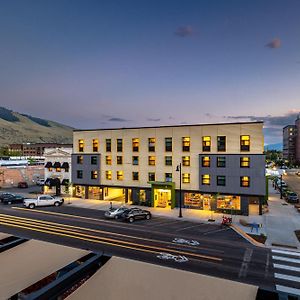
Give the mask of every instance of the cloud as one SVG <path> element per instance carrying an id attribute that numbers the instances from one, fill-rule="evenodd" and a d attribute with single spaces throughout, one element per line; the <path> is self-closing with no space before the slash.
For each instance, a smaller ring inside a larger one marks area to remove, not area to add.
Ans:
<path id="1" fill-rule="evenodd" d="M 187 37 L 193 35 L 195 32 L 193 28 L 191 27 L 193 26 L 180 26 L 182 27 L 178 27 L 174 33 L 176 35 L 179 37 L 184 37 L 182 38 Z"/>
<path id="2" fill-rule="evenodd" d="M 267 47 L 272 49 L 276 49 L 281 47 L 281 39 L 277 38 L 274 39 L 265 45 Z"/>
<path id="3" fill-rule="evenodd" d="M 117 117 L 112 117 L 110 118 L 106 121 L 113 122 L 127 122 L 131 120 L 129 120 Z"/>
<path id="4" fill-rule="evenodd" d="M 159 118 L 147 118 L 147 121 L 156 122 L 158 122 L 162 120 Z"/>

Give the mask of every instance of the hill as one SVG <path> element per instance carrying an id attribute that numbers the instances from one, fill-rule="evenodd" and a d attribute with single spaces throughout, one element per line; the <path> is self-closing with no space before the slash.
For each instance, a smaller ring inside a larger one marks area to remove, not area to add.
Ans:
<path id="1" fill-rule="evenodd" d="M 73 128 L 56 122 L 39 118 L 24 114 L 19 113 L 0 106 L 0 146 L 4 146 L 13 143 L 23 143 L 27 142 L 36 143 L 47 142 L 68 143 L 72 143 L 72 134 Z"/>
<path id="2" fill-rule="evenodd" d="M 282 151 L 282 143 L 275 143 L 277 144 L 273 144 L 265 145 L 264 148 L 266 150 L 271 150 Z"/>

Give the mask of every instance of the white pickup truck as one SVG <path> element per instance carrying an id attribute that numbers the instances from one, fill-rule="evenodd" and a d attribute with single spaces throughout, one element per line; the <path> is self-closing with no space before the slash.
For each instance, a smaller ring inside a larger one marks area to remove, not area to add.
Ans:
<path id="1" fill-rule="evenodd" d="M 24 206 L 32 209 L 39 206 L 59 206 L 63 204 L 64 200 L 65 199 L 59 198 L 55 198 L 49 195 L 41 195 L 34 199 L 24 199 L 23 204 Z"/>

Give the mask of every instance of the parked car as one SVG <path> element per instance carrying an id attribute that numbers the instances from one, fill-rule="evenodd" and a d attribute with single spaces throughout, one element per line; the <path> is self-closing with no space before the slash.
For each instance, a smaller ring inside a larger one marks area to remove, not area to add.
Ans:
<path id="1" fill-rule="evenodd" d="M 44 186 L 45 182 L 45 179 L 39 179 L 36 181 L 36 185 L 40 186 Z"/>
<path id="2" fill-rule="evenodd" d="M 300 176 L 300 171 L 299 171 L 295 173 L 297 176 Z"/>
<path id="3" fill-rule="evenodd" d="M 289 192 L 288 194 L 287 192 L 286 198 L 287 202 L 294 203 L 298 203 L 299 201 L 298 195 L 297 194 L 293 192 Z"/>
<path id="4" fill-rule="evenodd" d="M 20 195 L 12 194 L 11 194 L 7 195 L 7 196 L 3 198 L 2 202 L 4 203 L 2 204 L 8 204 L 23 203 L 24 199 L 24 196 Z"/>
<path id="5" fill-rule="evenodd" d="M 55 198 L 51 196 L 47 195 L 38 196 L 38 197 L 34 199 L 26 199 L 23 201 L 23 205 L 28 208 L 30 208 L 32 209 L 39 206 L 59 206 L 63 204 L 64 200 L 65 199 L 59 198 Z"/>
<path id="6" fill-rule="evenodd" d="M 3 199 L 8 196 L 10 195 L 14 195 L 13 194 L 8 192 L 4 192 L 0 194 L 0 202 L 3 202 Z"/>
<path id="7" fill-rule="evenodd" d="M 18 184 L 18 188 L 28 188 L 28 186 L 27 182 L 19 182 Z"/>
<path id="8" fill-rule="evenodd" d="M 127 208 L 122 206 L 118 208 L 111 208 L 107 211 L 105 213 L 105 217 L 107 218 L 114 219 L 112 218 L 116 219 L 119 219 L 122 215 L 124 213 L 128 210 L 130 209 Z"/>
<path id="9" fill-rule="evenodd" d="M 151 214 L 149 211 L 138 208 L 132 208 L 122 214 L 122 218 L 125 220 L 130 222 L 131 223 L 138 219 L 147 219 L 147 220 L 151 219 Z"/>

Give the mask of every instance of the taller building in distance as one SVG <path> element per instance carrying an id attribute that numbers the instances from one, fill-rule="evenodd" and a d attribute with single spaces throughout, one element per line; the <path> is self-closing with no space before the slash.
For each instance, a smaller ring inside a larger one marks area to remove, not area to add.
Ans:
<path id="1" fill-rule="evenodd" d="M 75 130 L 73 134 L 72 177 L 74 196 L 90 199 L 109 200 L 117 200 L 129 204 L 150 206 L 171 209 L 178 206 L 180 195 L 180 180 L 182 184 L 182 192 L 183 206 L 190 209 L 210 210 L 248 215 L 249 213 L 262 214 L 262 205 L 266 190 L 265 171 L 265 157 L 263 153 L 264 140 L 263 135 L 263 122 L 238 123 L 169 126 L 151 127 L 85 130 Z"/>

